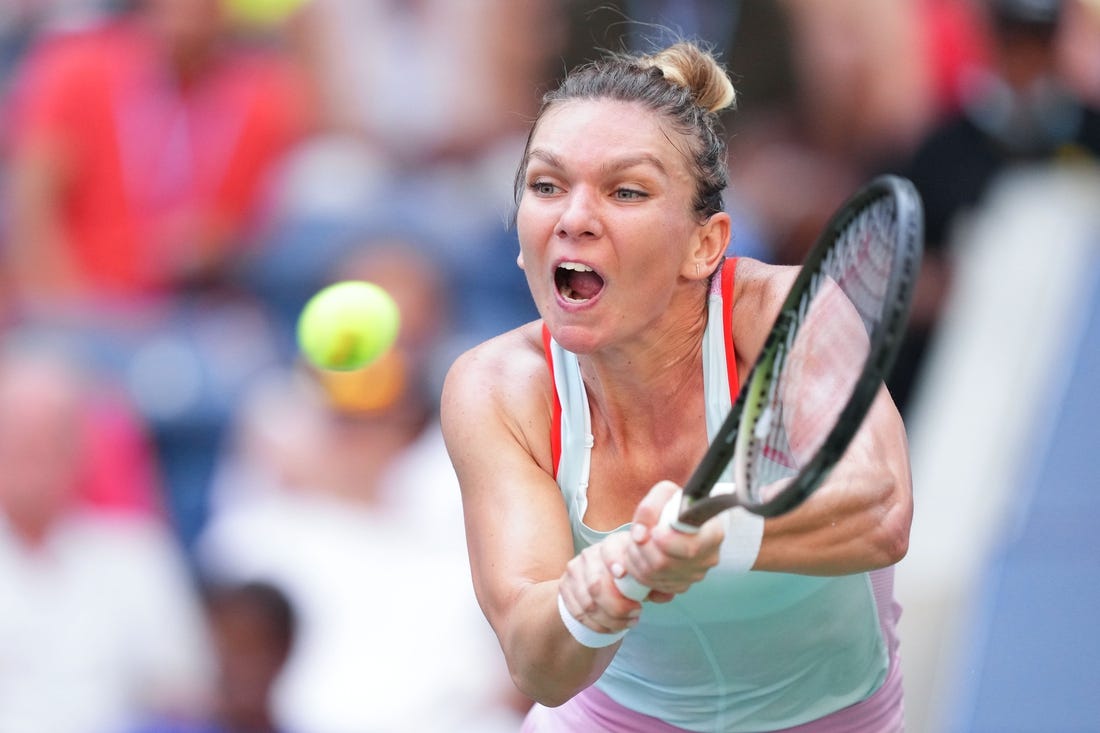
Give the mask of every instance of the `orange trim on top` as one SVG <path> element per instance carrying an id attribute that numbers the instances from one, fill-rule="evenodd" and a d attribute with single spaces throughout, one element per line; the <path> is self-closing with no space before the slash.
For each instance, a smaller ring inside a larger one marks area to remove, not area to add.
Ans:
<path id="1" fill-rule="evenodd" d="M 727 374 L 731 400 L 735 401 L 739 390 L 739 379 L 737 367 L 736 351 L 733 339 L 732 314 L 734 290 L 734 277 L 738 258 L 734 257 L 728 259 L 724 262 L 721 276 L 721 282 L 723 309 L 723 321 L 725 350 Z"/>
<path id="2" fill-rule="evenodd" d="M 556 479 L 562 450 L 561 430 L 562 408 L 558 391 L 556 385 L 554 367 L 551 348 L 551 336 L 545 322 L 542 326 L 542 337 L 545 355 L 549 369 L 553 398 L 553 407 L 551 437 L 552 467 Z"/>

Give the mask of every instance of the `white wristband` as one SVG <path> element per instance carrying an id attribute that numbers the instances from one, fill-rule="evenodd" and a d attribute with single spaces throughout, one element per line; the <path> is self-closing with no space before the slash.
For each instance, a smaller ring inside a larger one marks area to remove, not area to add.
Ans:
<path id="1" fill-rule="evenodd" d="M 740 507 L 734 507 L 726 512 L 726 534 L 720 550 L 720 567 L 737 572 L 747 572 L 751 570 L 757 559 L 760 549 L 764 532 L 765 518 Z"/>
<path id="2" fill-rule="evenodd" d="M 584 646 L 591 648 L 601 648 L 612 645 L 624 637 L 629 629 L 624 629 L 618 632 L 610 633 L 597 632 L 584 625 L 571 614 L 559 593 L 557 600 L 559 613 L 566 628 L 577 641 Z"/>

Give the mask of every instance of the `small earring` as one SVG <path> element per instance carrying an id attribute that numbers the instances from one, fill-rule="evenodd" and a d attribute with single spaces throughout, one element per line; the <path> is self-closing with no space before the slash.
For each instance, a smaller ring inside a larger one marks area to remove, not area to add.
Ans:
<path id="1" fill-rule="evenodd" d="M 701 265 L 698 261 L 695 264 L 695 272 L 697 276 L 701 274 Z"/>

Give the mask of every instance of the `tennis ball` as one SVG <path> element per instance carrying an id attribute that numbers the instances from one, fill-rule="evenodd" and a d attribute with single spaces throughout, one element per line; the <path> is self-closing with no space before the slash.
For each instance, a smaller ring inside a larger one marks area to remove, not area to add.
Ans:
<path id="1" fill-rule="evenodd" d="M 300 349 L 310 362 L 321 369 L 343 371 L 359 369 L 369 364 L 388 350 L 396 339 L 400 322 L 399 309 L 392 297 L 381 286 L 365 281 L 344 281 L 327 286 L 315 294 L 305 305 L 298 319 L 297 333 Z"/>
<path id="2" fill-rule="evenodd" d="M 271 28 L 288 21 L 295 13 L 300 8 L 306 4 L 307 0 L 223 0 L 222 5 L 227 17 L 247 27 Z"/>

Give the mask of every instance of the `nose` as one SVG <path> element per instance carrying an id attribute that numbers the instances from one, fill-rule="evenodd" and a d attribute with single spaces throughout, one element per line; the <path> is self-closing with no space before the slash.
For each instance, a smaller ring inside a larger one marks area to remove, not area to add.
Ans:
<path id="1" fill-rule="evenodd" d="M 558 237 L 576 239 L 597 238 L 602 236 L 602 226 L 599 209 L 599 202 L 597 193 L 585 186 L 577 186 L 570 191 L 565 201 L 555 232 Z"/>

